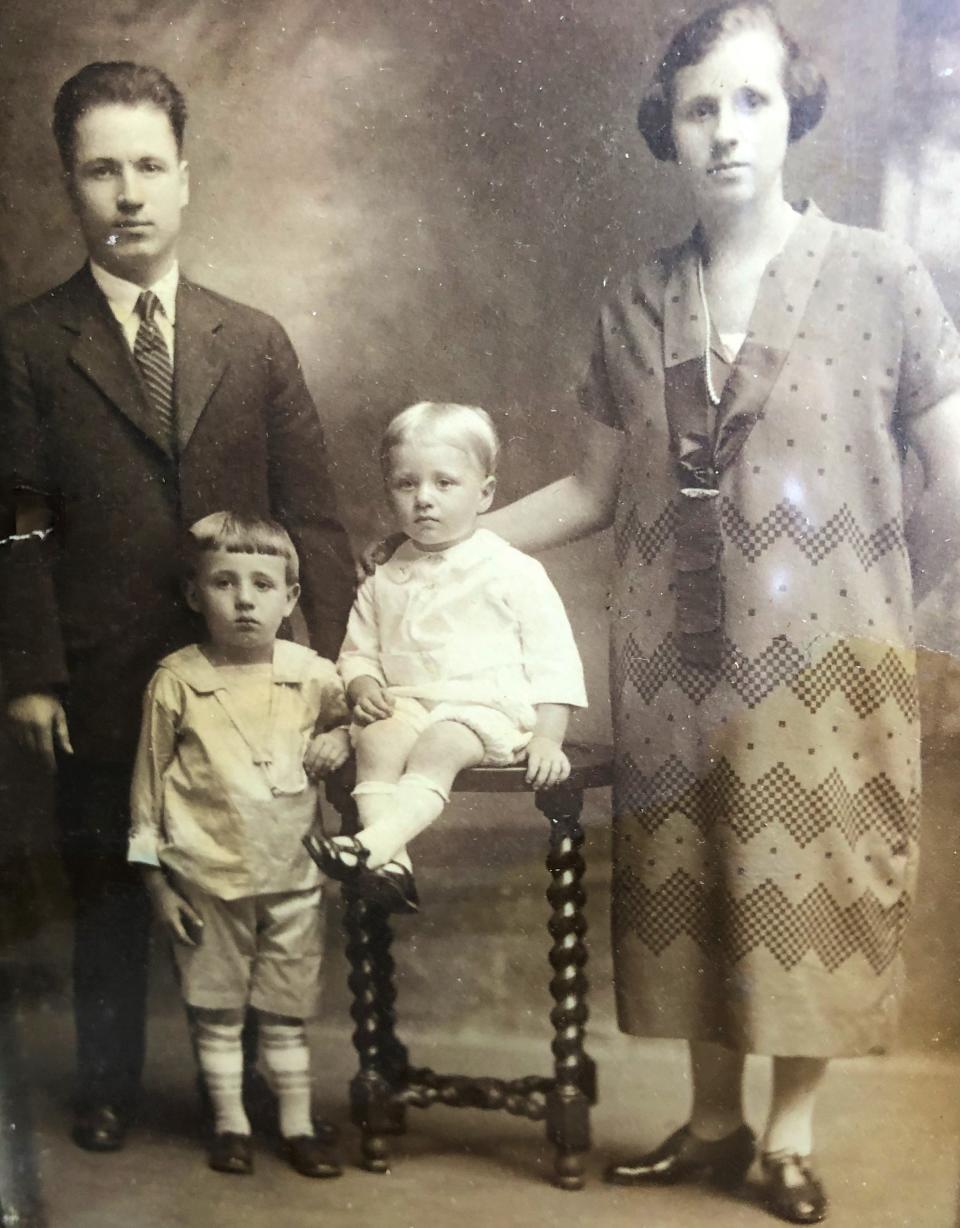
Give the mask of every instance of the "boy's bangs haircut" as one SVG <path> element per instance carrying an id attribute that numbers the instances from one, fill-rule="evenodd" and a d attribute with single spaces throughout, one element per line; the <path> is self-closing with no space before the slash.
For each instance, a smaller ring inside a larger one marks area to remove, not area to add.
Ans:
<path id="1" fill-rule="evenodd" d="M 299 582 L 299 558 L 292 540 L 286 530 L 279 524 L 271 520 L 222 511 L 210 514 L 194 523 L 186 532 L 184 552 L 185 574 L 188 579 L 195 579 L 201 555 L 219 550 L 237 554 L 259 554 L 283 558 L 285 562 L 285 580 L 289 587 Z"/>
<path id="2" fill-rule="evenodd" d="M 380 452 L 381 471 L 386 479 L 390 471 L 390 456 L 392 449 L 417 437 L 433 437 L 461 448 L 472 456 L 486 477 L 495 475 L 499 451 L 499 441 L 491 416 L 482 408 L 454 403 L 434 402 L 420 402 L 398 413 L 389 423 L 382 438 Z"/>

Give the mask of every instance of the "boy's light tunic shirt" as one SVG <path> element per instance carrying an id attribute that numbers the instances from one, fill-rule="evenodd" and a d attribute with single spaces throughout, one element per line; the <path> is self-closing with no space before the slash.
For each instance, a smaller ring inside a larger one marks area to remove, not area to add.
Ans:
<path id="1" fill-rule="evenodd" d="M 359 588 L 338 664 L 346 685 L 359 676 L 372 676 L 394 695 L 406 695 L 423 701 L 489 705 L 516 720 L 519 726 L 532 729 L 534 705 L 548 703 L 584 707 L 586 703 L 582 666 L 563 604 L 541 564 L 508 544 L 488 530 L 479 529 L 467 540 L 442 551 L 424 552 L 408 541 Z"/>
<path id="2" fill-rule="evenodd" d="M 318 792 L 303 770 L 303 756 L 312 734 L 343 724 L 348 719 L 343 686 L 332 663 L 299 644 L 279 640 L 275 645 L 269 707 L 262 722 L 251 722 L 245 705 L 233 701 L 227 684 L 231 671 L 214 668 L 195 644 L 163 659 L 146 692 L 143 723 L 132 788 L 132 826 L 128 858 L 142 864 L 167 866 L 207 892 L 224 900 L 311 888 L 320 878 L 301 841 L 315 820 Z"/>

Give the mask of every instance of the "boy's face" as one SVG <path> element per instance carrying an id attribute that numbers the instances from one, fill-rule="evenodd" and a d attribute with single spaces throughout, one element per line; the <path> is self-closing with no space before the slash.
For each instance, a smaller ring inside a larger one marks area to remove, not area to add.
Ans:
<path id="1" fill-rule="evenodd" d="M 478 515 L 490 508 L 496 479 L 485 474 L 472 455 L 454 444 L 434 438 L 403 443 L 392 448 L 386 485 L 389 498 L 400 530 L 425 551 L 438 551 L 465 539 L 474 532 Z"/>
<path id="2" fill-rule="evenodd" d="M 286 560 L 281 557 L 262 554 L 231 553 L 223 549 L 202 553 L 196 577 L 188 582 L 186 590 L 188 605 L 204 617 L 211 645 L 227 660 L 239 663 L 268 662 L 272 660 L 274 641 L 282 620 L 293 612 L 299 593 L 299 585 L 288 585 L 286 579 Z"/>
<path id="3" fill-rule="evenodd" d="M 91 258 L 110 272 L 141 285 L 149 285 L 167 271 L 175 260 L 182 213 L 189 196 L 187 165 L 181 158 L 167 113 L 150 103 L 133 104 L 100 104 L 81 115 L 76 124 L 73 163 L 66 178 L 69 194 Z"/>

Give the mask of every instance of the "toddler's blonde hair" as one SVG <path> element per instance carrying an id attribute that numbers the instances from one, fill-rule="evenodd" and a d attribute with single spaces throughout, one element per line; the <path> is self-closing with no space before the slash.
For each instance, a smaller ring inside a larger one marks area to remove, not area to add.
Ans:
<path id="1" fill-rule="evenodd" d="M 455 403 L 424 401 L 413 405 L 395 415 L 385 430 L 380 446 L 380 462 L 383 475 L 387 477 L 390 471 L 390 454 L 395 447 L 416 438 L 435 437 L 461 448 L 472 456 L 486 477 L 495 475 L 499 451 L 499 441 L 491 416 L 483 408 Z"/>

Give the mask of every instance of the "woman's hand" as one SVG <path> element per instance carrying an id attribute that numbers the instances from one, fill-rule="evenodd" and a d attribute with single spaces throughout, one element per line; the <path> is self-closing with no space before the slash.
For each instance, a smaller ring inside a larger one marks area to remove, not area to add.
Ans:
<path id="1" fill-rule="evenodd" d="M 362 583 L 368 576 L 373 574 L 377 566 L 387 562 L 407 538 L 403 533 L 396 533 L 382 539 L 368 543 L 362 550 L 356 562 L 357 583 Z"/>
<path id="2" fill-rule="evenodd" d="M 354 722 L 359 725 L 368 725 L 380 720 L 387 719 L 393 715 L 394 702 L 377 680 L 368 676 L 363 676 L 352 681 L 348 688 L 348 695 L 353 707 L 352 714 Z"/>
<path id="3" fill-rule="evenodd" d="M 351 749 L 348 731 L 343 728 L 338 728 L 317 735 L 312 739 L 304 755 L 304 768 L 308 776 L 313 779 L 327 775 L 342 766 L 349 757 Z"/>
<path id="4" fill-rule="evenodd" d="M 143 877 L 155 914 L 177 942 L 190 947 L 197 947 L 202 939 L 203 921 L 193 908 L 171 885 L 159 867 L 143 867 Z"/>
<path id="5" fill-rule="evenodd" d="M 527 747 L 527 770 L 525 780 L 536 790 L 552 787 L 567 779 L 570 774 L 570 763 L 560 744 L 552 739 L 542 735 L 533 735 Z"/>

